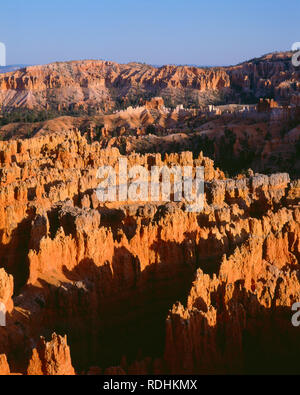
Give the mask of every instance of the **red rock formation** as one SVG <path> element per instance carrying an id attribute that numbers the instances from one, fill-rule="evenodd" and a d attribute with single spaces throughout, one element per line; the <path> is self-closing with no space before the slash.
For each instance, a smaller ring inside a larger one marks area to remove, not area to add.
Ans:
<path id="1" fill-rule="evenodd" d="M 158 97 L 156 98 L 154 98 L 149 101 L 146 102 L 145 107 L 148 109 L 159 109 L 164 106 L 164 100 L 162 98 Z"/>
<path id="2" fill-rule="evenodd" d="M 66 336 L 62 337 L 53 333 L 51 342 L 46 342 L 44 338 L 41 339 L 37 347 L 33 349 L 32 356 L 31 360 L 30 360 L 27 372 L 28 375 L 74 375 L 75 373 L 74 369 L 71 362 L 70 351 L 67 345 L 67 340 Z"/>
<path id="3" fill-rule="evenodd" d="M 129 165 L 202 165 L 205 169 L 205 207 L 201 213 L 185 212 L 185 202 L 113 202 L 105 204 L 98 201 L 95 192 L 98 182 L 96 172 L 99 165 L 109 165 L 118 170 L 119 150 L 115 148 L 103 149 L 98 142 L 89 143 L 76 129 L 66 133 L 48 134 L 30 139 L 0 142 L 1 179 L 0 185 L 0 297 L 8 311 L 7 327 L 0 329 L 0 353 L 5 354 L 13 372 L 32 374 L 73 374 L 74 370 L 90 374 L 193 373 L 271 371 L 288 367 L 286 352 L 299 352 L 300 346 L 290 322 L 290 305 L 300 299 L 298 272 L 300 241 L 299 182 L 285 173 L 266 175 L 250 172 L 248 177 L 226 178 L 221 170 L 215 168 L 213 161 L 200 153 L 195 160 L 191 152 L 170 153 L 163 156 L 157 153 L 127 155 Z M 258 368 L 253 360 L 252 349 L 258 352 L 261 363 Z M 39 337 L 58 332 L 49 343 Z M 282 346 L 278 344 L 284 330 L 287 339 Z M 272 353 L 271 341 L 276 345 L 277 356 Z M 271 352 L 274 364 L 266 360 Z M 251 343 L 257 338 L 256 349 Z M 16 287 L 13 299 L 13 282 Z M 1 365 L 6 366 L 4 356 Z"/>
<path id="4" fill-rule="evenodd" d="M 56 108 L 62 104 L 66 106 L 91 106 L 98 102 L 114 100 L 121 98 L 126 101 L 129 97 L 132 86 L 138 86 L 145 92 L 153 92 L 158 89 L 170 89 L 175 91 L 187 88 L 201 92 L 208 90 L 220 89 L 229 86 L 229 78 L 224 70 L 208 70 L 192 67 L 165 66 L 160 68 L 145 66 L 133 63 L 126 65 L 103 61 L 82 61 L 80 62 L 57 63 L 44 66 L 31 66 L 13 73 L 4 74 L 0 76 L 0 104 L 8 107 L 15 106 L 34 108 L 46 108 L 47 105 Z M 56 94 L 53 103 L 49 102 L 46 92 L 51 89 Z M 117 96 L 112 92 L 117 91 Z M 93 92 L 90 96 L 87 92 Z M 86 100 L 89 95 L 91 99 Z"/>
<path id="5" fill-rule="evenodd" d="M 272 99 L 264 99 L 260 98 L 260 100 L 257 106 L 257 110 L 259 113 L 262 112 L 269 112 L 272 108 L 276 108 L 278 107 L 278 103 Z"/>
<path id="6" fill-rule="evenodd" d="M 272 367 L 265 365 L 265 353 L 281 353 L 282 357 L 287 365 L 282 369 L 293 369 L 292 355 L 287 356 L 283 350 L 286 340 L 282 339 L 282 349 L 278 348 L 272 352 L 270 348 L 272 343 L 278 342 L 278 337 L 283 336 L 293 339 L 295 348 L 299 346 L 298 334 L 289 323 L 289 312 L 292 304 L 300 298 L 300 289 L 298 277 L 299 241 L 300 237 L 299 216 L 299 208 L 293 213 L 283 209 L 272 218 L 263 217 L 261 231 L 256 230 L 246 243 L 236 249 L 229 258 L 223 257 L 218 276 L 214 274 L 212 278 L 199 269 L 188 299 L 186 309 L 181 304 L 175 305 L 168 316 L 165 358 L 171 373 L 181 373 L 242 372 L 246 367 L 249 350 L 245 350 L 244 334 L 249 333 L 257 343 L 253 351 L 260 362 L 252 370 L 258 372 L 269 372 L 276 367 L 272 363 L 278 364 L 278 357 L 271 362 Z M 261 331 L 266 331 L 258 337 L 255 319 L 261 321 Z M 273 319 L 276 313 L 281 316 L 281 323 Z M 220 336 L 224 342 L 223 348 L 219 346 Z M 283 314 L 284 308 L 287 313 Z"/>
<path id="7" fill-rule="evenodd" d="M 67 108 L 84 108 L 96 106 L 100 102 L 106 103 L 103 107 L 107 110 L 118 98 L 128 105 L 129 98 L 136 92 L 136 86 L 146 97 L 158 91 L 160 96 L 164 96 L 179 104 L 177 98 L 181 97 L 184 101 L 184 92 L 188 92 L 197 104 L 206 100 L 200 93 L 209 92 L 231 91 L 238 95 L 237 87 L 249 93 L 251 92 L 258 97 L 269 96 L 274 92 L 278 97 L 287 98 L 293 94 L 299 92 L 299 72 L 294 69 L 290 60 L 293 53 L 281 53 L 267 56 L 232 67 L 202 69 L 197 67 L 183 66 L 164 66 L 159 68 L 134 63 L 126 64 L 118 64 L 106 61 L 84 61 L 61 63 L 55 63 L 43 66 L 33 66 L 10 73 L 0 75 L 0 105 L 9 107 L 47 108 L 51 107 L 56 109 Z M 50 89 L 52 93 L 51 101 L 47 93 Z M 295 82 L 297 87 L 295 92 Z"/>
<path id="8" fill-rule="evenodd" d="M 13 302 L 12 298 L 13 294 L 13 285 L 14 287 L 13 280 L 13 276 L 7 274 L 3 268 L 1 268 L 0 271 L 0 301 L 5 307 L 5 311 L 10 314 L 13 309 Z"/>
<path id="9" fill-rule="evenodd" d="M 1 354 L 0 357 L 0 375 L 9 375 L 10 373 L 10 369 L 7 361 L 6 356 L 5 354 Z"/>

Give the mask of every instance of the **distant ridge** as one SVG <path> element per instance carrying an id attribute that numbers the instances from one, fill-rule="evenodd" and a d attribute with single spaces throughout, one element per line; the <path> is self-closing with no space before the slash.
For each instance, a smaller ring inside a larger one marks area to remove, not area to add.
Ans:
<path id="1" fill-rule="evenodd" d="M 281 52 L 264 55 L 261 57 L 232 66 L 218 67 L 206 67 L 165 65 L 158 68 L 146 64 L 135 62 L 124 64 L 100 60 L 86 60 L 50 63 L 46 65 L 38 65 L 19 69 L 22 65 L 8 66 L 2 70 L 7 72 L 9 67 L 17 67 L 15 71 L 8 74 L 0 74 L 0 106 L 4 108 L 20 107 L 41 110 L 48 109 L 68 111 L 72 113 L 78 111 L 110 111 L 135 106 L 150 98 L 159 96 L 163 98 L 167 107 L 174 107 L 182 103 L 185 107 L 197 107 L 209 104 L 244 103 L 244 104 L 255 103 L 262 97 L 274 98 L 280 103 L 293 96 L 299 94 L 300 71 L 293 66 L 291 60 L 292 52 Z"/>
<path id="2" fill-rule="evenodd" d="M 2 72 L 2 74 L 4 73 L 16 71 L 23 68 L 27 67 L 29 65 L 20 64 L 16 64 L 18 65 L 10 65 L 4 66 L 0 66 L 0 75 Z"/>

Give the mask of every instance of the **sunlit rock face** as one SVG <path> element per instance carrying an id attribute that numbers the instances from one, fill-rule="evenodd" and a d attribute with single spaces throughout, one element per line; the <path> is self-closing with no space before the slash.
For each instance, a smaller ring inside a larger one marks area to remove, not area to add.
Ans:
<path id="1" fill-rule="evenodd" d="M 195 104 L 208 103 L 214 98 L 216 102 L 220 99 L 219 94 L 232 96 L 237 99 L 242 94 L 250 94 L 256 97 L 275 97 L 281 99 L 288 99 L 299 92 L 299 71 L 294 68 L 291 61 L 292 53 L 286 52 L 271 54 L 242 63 L 238 66 L 205 68 L 169 65 L 157 67 L 136 63 L 122 64 L 106 61 L 79 61 L 56 63 L 40 66 L 30 66 L 10 73 L 0 74 L 0 105 L 8 107 L 21 107 L 45 109 L 54 108 L 59 110 L 89 107 L 107 109 L 116 107 L 116 103 L 121 102 L 127 106 L 131 104 L 131 98 L 135 96 L 135 102 L 156 96 L 162 96 L 174 104 L 182 104 L 186 107 L 191 101 Z"/>
<path id="2" fill-rule="evenodd" d="M 229 178 L 201 153 L 195 159 L 190 151 L 167 155 L 153 154 L 128 154 L 129 165 L 202 165 L 205 171 L 205 208 L 199 213 L 186 213 L 185 202 L 113 202 L 105 205 L 97 199 L 95 189 L 98 183 L 96 173 L 99 166 L 108 164 L 117 170 L 120 156 L 118 148 L 103 149 L 98 142 L 89 142 L 76 129 L 27 139 L 0 142 L 1 163 L 0 206 L 0 299 L 7 309 L 7 326 L 0 329 L 1 372 L 29 374 L 94 374 L 278 372 L 298 369 L 294 361 L 300 346 L 297 328 L 291 325 L 291 304 L 300 300 L 299 263 L 300 232 L 299 181 L 290 179 L 287 173 L 264 175 L 249 171 L 247 175 Z"/>

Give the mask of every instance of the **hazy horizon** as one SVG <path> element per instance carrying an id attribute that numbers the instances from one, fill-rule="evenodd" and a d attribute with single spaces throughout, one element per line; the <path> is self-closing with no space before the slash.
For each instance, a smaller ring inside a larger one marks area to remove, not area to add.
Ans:
<path id="1" fill-rule="evenodd" d="M 246 59 L 241 62 L 237 62 L 236 64 L 226 65 L 218 64 L 220 65 L 196 64 L 180 64 L 176 63 L 154 64 L 142 62 L 137 60 L 133 60 L 128 62 L 115 62 L 110 59 L 103 59 L 99 58 L 89 59 L 85 58 L 81 59 L 74 59 L 55 61 L 46 63 L 28 64 L 21 63 L 9 64 L 5 66 L 0 66 L 0 69 L 4 69 L 9 68 L 18 67 L 22 68 L 34 66 L 40 66 L 55 63 L 79 62 L 84 61 L 110 61 L 116 63 L 125 64 L 134 63 L 141 64 L 145 64 L 149 66 L 156 67 L 158 68 L 171 65 L 178 66 L 183 66 L 203 68 L 226 67 L 233 66 L 243 62 L 249 61 L 255 58 L 259 58 L 267 55 L 271 53 L 269 53 L 265 53 L 254 57 L 250 59 Z M 276 51 L 270 52 L 272 53 L 285 52 L 290 52 L 290 50 L 284 50 L 282 51 Z"/>

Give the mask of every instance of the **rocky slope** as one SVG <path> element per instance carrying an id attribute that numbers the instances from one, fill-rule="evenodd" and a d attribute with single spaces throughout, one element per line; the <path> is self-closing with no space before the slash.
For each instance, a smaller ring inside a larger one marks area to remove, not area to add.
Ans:
<path id="1" fill-rule="evenodd" d="M 121 153 L 128 155 L 134 152 L 144 154 L 148 152 L 165 154 L 175 152 L 192 151 L 195 157 L 202 151 L 207 156 L 214 160 L 216 164 L 229 174 L 234 175 L 251 167 L 255 172 L 271 173 L 285 171 L 289 173 L 292 178 L 297 178 L 300 173 L 300 113 L 298 108 L 299 115 L 293 119 L 286 119 L 270 120 L 267 113 L 260 114 L 255 110 L 249 115 L 242 113 L 225 114 L 217 116 L 198 110 L 166 110 L 161 97 L 146 102 L 144 106 L 132 107 L 110 114 L 101 114 L 93 116 L 65 116 L 38 122 L 21 122 L 11 123 L 0 127 L 0 140 L 11 140 L 26 139 L 32 136 L 39 137 L 58 133 L 63 130 L 67 132 L 76 129 L 90 141 L 98 141 L 102 149 L 118 148 Z M 155 103 L 160 100 L 161 104 Z"/>
<path id="2" fill-rule="evenodd" d="M 156 67 L 135 63 L 121 64 L 105 61 L 86 61 L 59 63 L 55 63 L 43 66 L 32 66 L 10 73 L 0 75 L 0 105 L 7 108 L 14 107 L 23 107 L 41 109 L 57 108 L 61 110 L 71 111 L 75 108 L 107 110 L 122 106 L 139 103 L 145 99 L 155 96 L 163 96 L 168 104 L 182 104 L 186 106 L 203 104 L 230 100 L 234 102 L 249 100 L 262 96 L 274 96 L 281 100 L 290 98 L 293 93 L 299 92 L 299 71 L 292 66 L 291 59 L 292 53 L 283 53 L 267 55 L 233 67 L 201 68 L 186 66 L 168 66 Z"/>
<path id="3" fill-rule="evenodd" d="M 182 373 L 299 372 L 297 357 L 300 350 L 299 330 L 291 324 L 291 305 L 300 299 L 299 265 L 300 251 L 300 184 L 285 173 L 266 175 L 251 173 L 230 179 L 201 153 L 195 159 L 191 152 L 173 153 L 162 155 L 158 153 L 131 154 L 127 156 L 130 165 L 202 165 L 205 169 L 205 208 L 200 214 L 185 211 L 185 202 L 124 202 L 100 203 L 95 194 L 97 167 L 107 164 L 117 169 L 120 152 L 116 147 L 103 149 L 99 142 L 90 143 L 76 130 L 37 136 L 29 139 L 0 142 L 0 300 L 7 308 L 7 326 L 0 328 L 0 372 L 27 374 L 101 374 Z"/>

